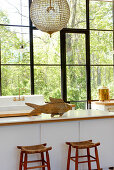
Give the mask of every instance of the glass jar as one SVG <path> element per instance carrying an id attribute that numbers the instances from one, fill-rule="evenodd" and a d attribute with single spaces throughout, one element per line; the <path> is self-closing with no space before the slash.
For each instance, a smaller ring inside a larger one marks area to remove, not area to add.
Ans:
<path id="1" fill-rule="evenodd" d="M 110 101 L 109 89 L 106 87 L 104 86 L 98 89 L 99 91 L 99 101 L 106 101 L 104 100 L 109 101 Z"/>

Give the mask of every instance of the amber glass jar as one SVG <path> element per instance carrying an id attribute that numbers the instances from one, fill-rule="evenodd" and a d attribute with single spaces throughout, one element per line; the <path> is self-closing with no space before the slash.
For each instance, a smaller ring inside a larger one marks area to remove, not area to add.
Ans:
<path id="1" fill-rule="evenodd" d="M 99 91 L 99 100 L 102 101 L 106 101 L 104 100 L 109 101 L 110 101 L 109 89 L 106 87 L 104 86 L 98 89 Z"/>

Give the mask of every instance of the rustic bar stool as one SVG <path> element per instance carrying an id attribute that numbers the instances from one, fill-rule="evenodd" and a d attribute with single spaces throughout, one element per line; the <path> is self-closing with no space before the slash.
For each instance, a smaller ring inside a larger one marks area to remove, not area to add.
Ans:
<path id="1" fill-rule="evenodd" d="M 98 170 L 100 170 L 100 167 L 98 153 L 97 146 L 101 145 L 99 144 L 101 143 L 93 143 L 92 140 L 87 140 L 89 141 L 75 142 L 66 142 L 67 145 L 69 145 L 68 153 L 67 166 L 67 170 L 71 169 L 70 168 L 70 160 L 71 160 L 75 162 L 75 170 L 78 170 L 78 164 L 81 163 L 87 163 L 88 161 L 88 169 L 91 170 L 91 162 L 96 161 L 97 169 Z M 79 149 L 87 149 L 87 155 L 80 156 L 78 155 L 79 153 Z M 75 148 L 76 149 L 76 153 L 74 157 L 71 157 L 71 148 Z M 95 157 L 90 155 L 90 148 L 95 148 Z M 87 161 L 80 161 L 79 163 L 78 158 L 82 158 L 83 157 L 87 157 Z"/>
<path id="2" fill-rule="evenodd" d="M 52 149 L 52 147 L 46 147 L 46 143 L 43 144 L 30 146 L 17 146 L 17 148 L 21 150 L 20 155 L 20 159 L 19 170 L 22 170 L 22 166 L 24 169 L 25 170 L 29 169 L 42 168 L 42 170 L 45 170 L 45 167 L 47 167 L 47 170 L 50 170 L 50 162 L 49 155 L 48 151 Z M 36 160 L 28 161 L 27 159 L 29 154 L 37 154 L 35 153 L 40 153 L 41 155 L 41 160 Z M 31 163 L 37 163 L 35 162 L 40 162 L 43 164 L 39 166 L 30 166 L 32 167 L 28 166 L 30 167 L 26 166 Z M 44 158 L 44 153 L 46 153 L 46 161 Z"/>

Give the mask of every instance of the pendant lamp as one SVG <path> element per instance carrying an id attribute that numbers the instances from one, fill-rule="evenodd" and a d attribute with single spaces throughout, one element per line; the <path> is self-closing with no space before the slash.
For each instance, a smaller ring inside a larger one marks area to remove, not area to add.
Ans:
<path id="1" fill-rule="evenodd" d="M 30 12 L 30 16 L 32 21 L 35 26 L 35 27 L 44 32 L 46 32 L 50 34 L 50 37 L 52 33 L 59 31 L 66 26 L 70 17 L 70 11 L 69 6 L 67 0 L 33 0 L 32 4 L 31 2 Z"/>

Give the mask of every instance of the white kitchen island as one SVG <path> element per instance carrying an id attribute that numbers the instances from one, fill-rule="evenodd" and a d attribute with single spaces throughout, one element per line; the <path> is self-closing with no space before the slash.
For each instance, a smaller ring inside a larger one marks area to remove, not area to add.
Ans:
<path id="1" fill-rule="evenodd" d="M 43 114 L 39 116 L 27 117 L 20 117 L 0 118 L 0 170 L 18 170 L 19 158 L 19 152 L 16 147 L 19 145 L 33 145 L 42 143 L 46 142 L 48 145 L 46 146 L 52 146 L 52 150 L 49 152 L 50 156 L 51 166 L 51 170 L 66 170 L 67 158 L 67 152 L 68 148 L 65 142 L 68 141 L 79 141 L 91 139 L 95 142 L 99 142 L 102 144 L 98 148 L 99 154 L 100 164 L 102 168 L 106 168 L 112 166 L 114 167 L 114 137 L 114 112 L 110 112 L 97 110 L 71 110 L 67 112 L 61 117 L 57 117 L 51 118 L 51 115 Z M 84 165 L 80 166 L 80 170 L 84 170 L 87 168 Z M 95 163 L 92 163 L 92 167 L 96 169 Z M 71 170 L 74 170 L 73 164 L 71 164 Z M 81 155 L 83 152 L 81 150 Z"/>

